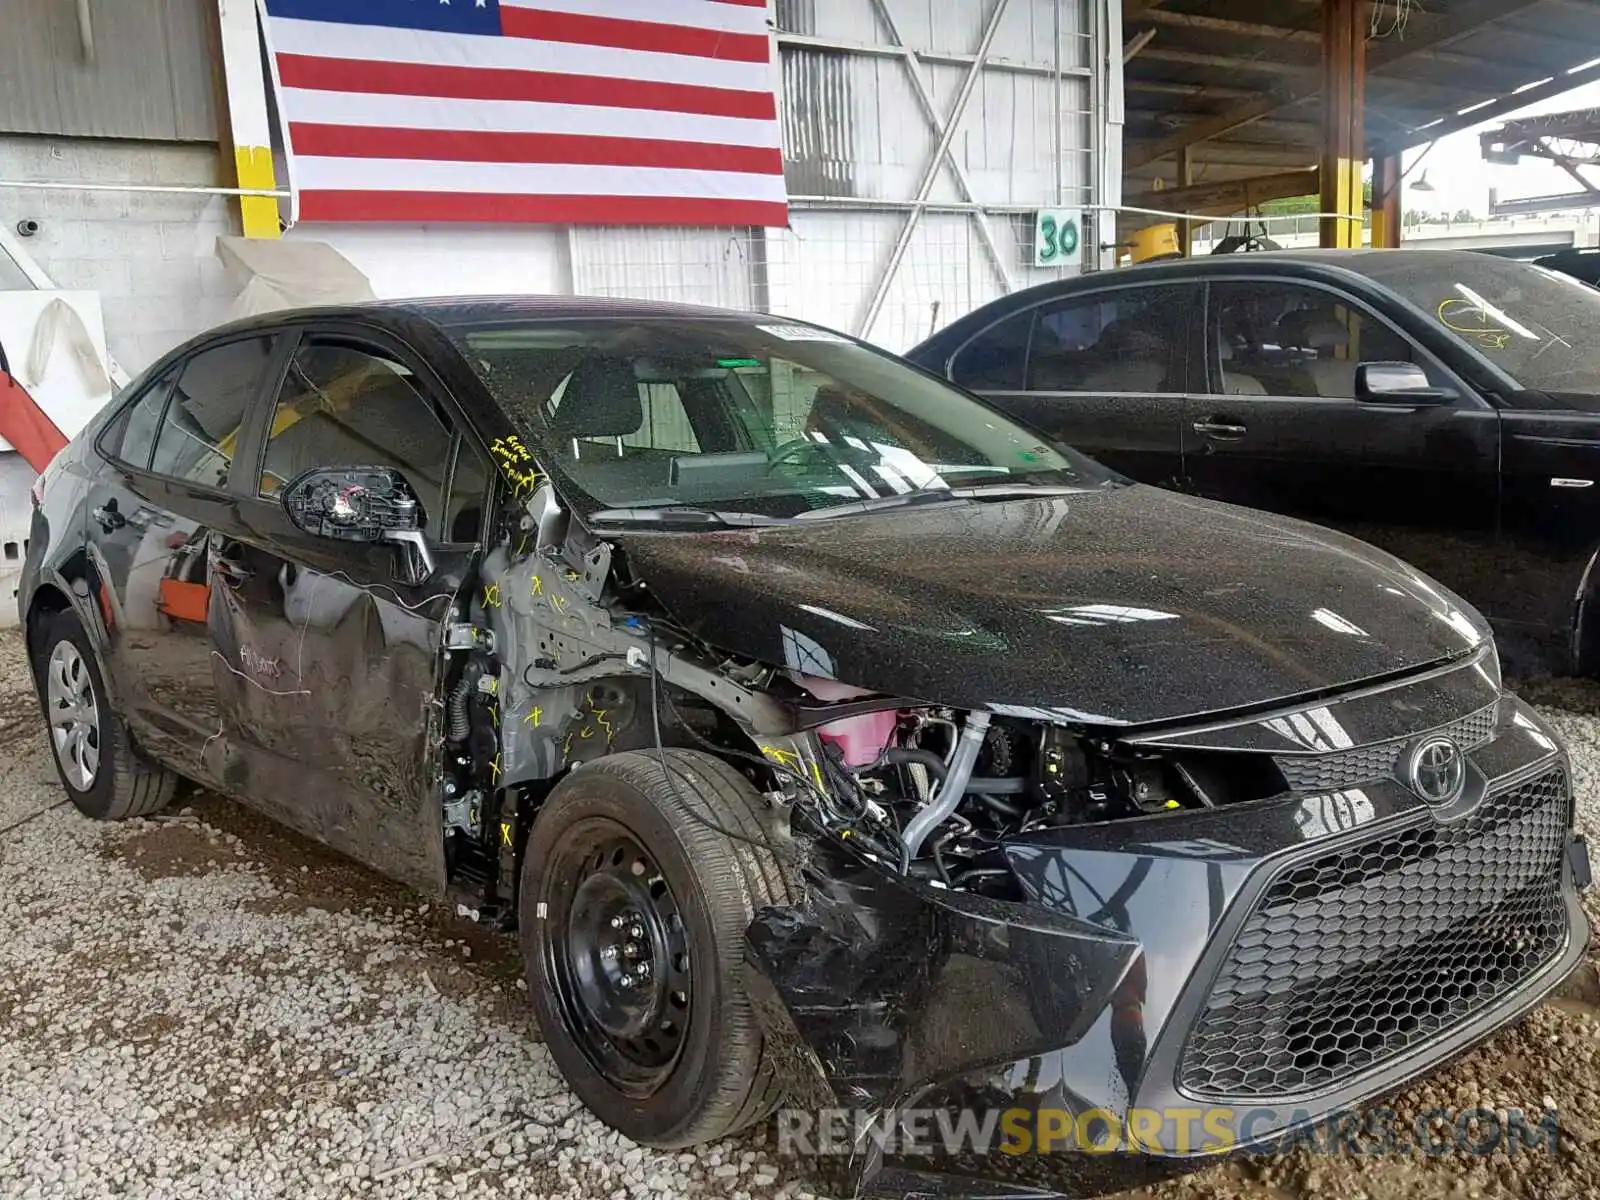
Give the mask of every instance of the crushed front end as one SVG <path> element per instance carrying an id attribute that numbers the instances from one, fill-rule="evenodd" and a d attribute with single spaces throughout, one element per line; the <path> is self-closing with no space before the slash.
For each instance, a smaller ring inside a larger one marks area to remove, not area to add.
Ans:
<path id="1" fill-rule="evenodd" d="M 1588 884 L 1588 852 L 1573 834 L 1572 774 L 1563 749 L 1530 709 L 1502 690 L 1491 645 L 1453 664 L 1310 703 L 1157 728 L 1096 730 L 1057 710 L 951 711 L 883 707 L 820 685 L 808 730 L 764 746 L 791 801 L 791 824 L 811 860 L 804 903 L 761 912 L 748 931 L 748 980 L 772 1037 L 789 1050 L 791 1108 L 778 1121 L 843 1175 L 842 1187 L 874 1194 L 1081 1194 L 1181 1168 L 1204 1155 L 1267 1146 L 1426 1073 L 1532 1007 L 1579 962 L 1589 933 L 1576 893 Z"/>

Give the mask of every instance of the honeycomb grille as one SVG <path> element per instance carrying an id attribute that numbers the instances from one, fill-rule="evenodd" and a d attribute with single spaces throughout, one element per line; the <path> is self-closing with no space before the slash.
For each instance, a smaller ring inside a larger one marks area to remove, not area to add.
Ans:
<path id="1" fill-rule="evenodd" d="M 1514 790 L 1487 798 L 1473 815 L 1456 826 L 1429 824 L 1409 828 L 1287 869 L 1264 892 L 1233 943 L 1182 1054 L 1178 1079 L 1190 1096 L 1218 1099 L 1278 1097 L 1325 1090 L 1496 1004 L 1563 949 L 1567 933 L 1560 874 L 1570 821 L 1566 776 L 1558 769 Z"/>
<path id="2" fill-rule="evenodd" d="M 1414 739 L 1388 741 L 1314 756 L 1298 757 L 1283 756 L 1275 760 L 1292 790 L 1299 792 L 1335 791 L 1353 787 L 1392 775 L 1402 753 Z M 1494 730 L 1497 718 L 1497 707 L 1492 705 L 1433 731 L 1456 741 L 1465 751 L 1487 742 Z"/>

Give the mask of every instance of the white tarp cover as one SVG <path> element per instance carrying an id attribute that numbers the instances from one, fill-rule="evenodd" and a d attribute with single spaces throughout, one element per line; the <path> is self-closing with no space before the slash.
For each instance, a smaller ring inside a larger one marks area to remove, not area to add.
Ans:
<path id="1" fill-rule="evenodd" d="M 238 293 L 230 307 L 230 317 L 238 318 L 300 306 L 360 302 L 377 298 L 367 277 L 339 252 L 325 242 L 300 239 L 266 240 L 230 236 L 217 238 L 216 252 Z"/>
<path id="2" fill-rule="evenodd" d="M 12 373 L 31 399 L 67 438 L 74 437 L 111 397 L 112 387 L 106 368 L 105 334 L 98 291 L 0 290 L 0 345 L 7 353 Z M 0 438 L 0 451 L 12 450 L 11 444 Z"/>

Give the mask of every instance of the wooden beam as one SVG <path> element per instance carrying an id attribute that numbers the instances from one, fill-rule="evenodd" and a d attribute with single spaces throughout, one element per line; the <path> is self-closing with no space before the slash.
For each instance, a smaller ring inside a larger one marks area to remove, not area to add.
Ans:
<path id="1" fill-rule="evenodd" d="M 1241 88 L 1208 85 L 1179 83 L 1163 80 L 1149 80 L 1125 75 L 1124 90 L 1159 95 L 1170 95 L 1194 99 L 1198 98 L 1238 100 L 1255 98 L 1259 93 Z"/>
<path id="2" fill-rule="evenodd" d="M 1224 34 L 1230 36 L 1318 45 L 1319 33 L 1312 29 L 1291 28 L 1268 24 L 1187 13 L 1170 12 L 1157 9 L 1143 13 L 1139 19 L 1170 27 Z"/>
<path id="3" fill-rule="evenodd" d="M 1127 202 L 1130 206 L 1168 211 L 1224 216 L 1241 213 L 1272 200 L 1318 194 L 1319 188 L 1319 171 L 1315 168 L 1146 192 Z"/>
<path id="4" fill-rule="evenodd" d="M 1149 145 L 1127 157 L 1125 170 L 1135 170 L 1176 152 L 1186 146 L 1213 139 L 1268 116 L 1293 102 L 1316 94 L 1315 86 L 1302 88 L 1297 92 L 1271 92 L 1216 116 L 1203 118 L 1185 126 L 1169 137 Z"/>
<path id="5" fill-rule="evenodd" d="M 1233 72 L 1248 72 L 1308 76 L 1315 72 L 1315 61 L 1310 59 L 1295 61 L 1267 55 L 1256 57 L 1235 56 L 1201 52 L 1156 45 L 1144 49 L 1142 57 L 1148 61 L 1163 61 L 1186 65 L 1218 68 Z"/>

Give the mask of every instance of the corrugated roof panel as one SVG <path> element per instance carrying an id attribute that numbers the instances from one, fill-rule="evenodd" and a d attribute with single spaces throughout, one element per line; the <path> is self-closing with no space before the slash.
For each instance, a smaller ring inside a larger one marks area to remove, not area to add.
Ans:
<path id="1" fill-rule="evenodd" d="M 0 36 L 0 132 L 138 139 L 212 141 L 218 138 L 218 118 L 206 0 L 93 0 L 90 7 L 95 60 L 86 60 L 74 4 L 55 0 L 4 0 L 4 36 Z"/>

